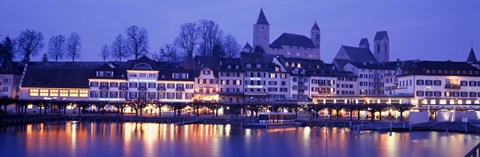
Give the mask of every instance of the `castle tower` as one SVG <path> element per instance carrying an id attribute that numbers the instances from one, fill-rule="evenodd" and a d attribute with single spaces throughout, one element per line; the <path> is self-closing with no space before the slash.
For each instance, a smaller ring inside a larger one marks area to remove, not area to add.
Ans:
<path id="1" fill-rule="evenodd" d="M 374 55 L 376 59 L 379 63 L 388 62 L 389 60 L 389 38 L 387 32 L 388 31 L 380 31 L 376 33 L 374 40 Z"/>
<path id="2" fill-rule="evenodd" d="M 359 44 L 359 48 L 363 48 L 370 49 L 370 47 L 368 46 L 370 46 L 367 38 L 362 38 Z"/>
<path id="3" fill-rule="evenodd" d="M 257 21 L 257 23 L 253 25 L 253 47 L 260 46 L 267 52 L 269 49 L 269 24 L 263 11 L 263 9 L 261 9 Z"/>
<path id="4" fill-rule="evenodd" d="M 315 22 L 312 28 L 311 29 L 311 39 L 315 46 L 318 50 L 319 57 L 317 58 L 320 58 L 320 35 L 321 37 L 320 33 L 320 29 L 317 24 L 316 21 Z"/>

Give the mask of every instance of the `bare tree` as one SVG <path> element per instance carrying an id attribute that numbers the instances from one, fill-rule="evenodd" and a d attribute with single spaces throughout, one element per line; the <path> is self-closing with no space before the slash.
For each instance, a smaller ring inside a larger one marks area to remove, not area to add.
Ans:
<path id="1" fill-rule="evenodd" d="M 111 47 L 111 56 L 115 58 L 119 59 L 120 63 L 123 57 L 124 58 L 130 57 L 131 54 L 129 53 L 127 45 L 127 41 L 123 38 L 122 34 L 119 34 L 115 39 L 112 44 Z"/>
<path id="2" fill-rule="evenodd" d="M 62 35 L 56 35 L 58 36 L 54 36 L 49 39 L 48 48 L 48 52 L 49 56 L 53 59 L 55 59 L 55 63 L 56 62 L 63 57 L 64 54 L 66 49 L 66 44 L 65 46 L 66 38 Z"/>
<path id="3" fill-rule="evenodd" d="M 225 35 L 223 42 L 223 46 L 225 53 L 225 57 L 229 58 L 233 58 L 237 57 L 240 51 L 240 46 L 237 42 L 235 38 L 231 35 L 230 34 L 226 36 Z"/>
<path id="4" fill-rule="evenodd" d="M 177 48 L 176 47 L 172 45 L 167 44 L 162 48 L 159 49 L 161 50 L 157 53 L 155 53 L 151 56 L 156 60 L 162 62 L 176 62 L 180 61 L 180 58 L 177 52 Z"/>
<path id="5" fill-rule="evenodd" d="M 72 58 L 72 62 L 74 62 L 75 58 L 79 58 L 80 56 L 81 43 L 80 40 L 81 40 L 79 35 L 77 33 L 73 32 L 72 34 L 71 32 L 69 39 L 68 37 L 67 46 L 67 57 L 71 57 Z"/>
<path id="6" fill-rule="evenodd" d="M 212 56 L 212 51 L 215 44 L 219 44 L 221 43 L 221 39 L 223 35 L 223 31 L 220 28 L 218 24 L 213 21 L 209 20 L 200 20 L 199 23 L 198 29 L 200 38 L 199 45 L 199 54 L 203 56 Z"/>
<path id="7" fill-rule="evenodd" d="M 214 47 L 213 45 L 211 56 L 224 57 L 225 55 L 225 50 L 222 44 L 220 43 L 218 44 L 214 44 Z"/>
<path id="8" fill-rule="evenodd" d="M 28 30 L 22 31 L 22 32 L 16 40 L 16 49 L 17 53 L 23 56 L 22 62 L 29 62 L 30 60 L 30 56 L 33 56 L 37 55 L 39 50 L 44 47 L 43 40 L 44 38 L 42 34 L 33 30 Z"/>
<path id="9" fill-rule="evenodd" d="M 145 28 L 140 28 L 134 25 L 133 25 L 126 29 L 127 39 L 127 46 L 129 50 L 129 53 L 133 54 L 136 60 L 141 55 L 146 55 L 148 52 L 149 47 L 148 44 L 148 34 Z"/>
<path id="10" fill-rule="evenodd" d="M 107 58 L 108 59 L 110 56 L 111 55 L 110 50 L 107 44 L 104 44 L 100 53 L 99 52 L 100 57 L 104 60 L 105 63 Z"/>
<path id="11" fill-rule="evenodd" d="M 186 23 L 180 26 L 180 32 L 178 36 L 177 36 L 175 40 L 175 44 L 185 52 L 185 58 L 186 60 L 190 60 L 193 58 L 193 54 L 197 44 L 199 36 L 197 25 L 195 22 L 189 22 L 191 23 Z"/>

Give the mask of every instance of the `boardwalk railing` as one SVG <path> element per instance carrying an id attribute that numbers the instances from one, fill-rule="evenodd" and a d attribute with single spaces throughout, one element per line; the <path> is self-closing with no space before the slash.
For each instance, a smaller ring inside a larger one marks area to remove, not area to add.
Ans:
<path id="1" fill-rule="evenodd" d="M 480 143 L 478 144 L 470 151 L 464 156 L 466 157 L 480 157 Z"/>

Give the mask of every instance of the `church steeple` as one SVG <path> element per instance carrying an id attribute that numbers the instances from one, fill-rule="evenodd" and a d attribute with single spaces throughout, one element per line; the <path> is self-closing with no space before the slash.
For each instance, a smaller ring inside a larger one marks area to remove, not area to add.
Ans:
<path id="1" fill-rule="evenodd" d="M 263 10 L 262 8 L 258 17 L 256 25 L 257 24 L 269 25 L 269 24 L 265 15 L 263 11 Z"/>
<path id="2" fill-rule="evenodd" d="M 473 48 L 471 48 L 467 61 L 467 63 L 477 63 L 478 62 L 475 54 Z"/>
<path id="3" fill-rule="evenodd" d="M 320 30 L 319 25 L 318 27 L 316 20 L 311 30 Z"/>

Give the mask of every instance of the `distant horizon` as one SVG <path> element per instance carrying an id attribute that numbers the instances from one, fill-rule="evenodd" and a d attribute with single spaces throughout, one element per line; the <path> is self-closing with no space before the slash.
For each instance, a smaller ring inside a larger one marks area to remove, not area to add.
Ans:
<path id="1" fill-rule="evenodd" d="M 207 19 L 217 22 L 225 33 L 233 35 L 242 48 L 246 42 L 252 44 L 252 27 L 256 20 L 262 7 L 270 24 L 270 43 L 284 32 L 310 36 L 309 31 L 316 20 L 321 30 L 321 60 L 330 64 L 342 45 L 357 47 L 361 38 L 367 38 L 372 45 L 375 32 L 386 30 L 390 38 L 390 61 L 402 60 L 453 61 L 466 61 L 473 43 L 473 48 L 476 53 L 480 52 L 480 21 L 474 18 L 480 16 L 480 10 L 475 7 L 480 5 L 480 1 L 441 2 L 430 0 L 418 2 L 412 0 L 384 3 L 378 0 L 329 2 L 307 1 L 300 3 L 270 0 L 260 1 L 199 1 L 169 2 L 145 1 L 138 2 L 126 1 L 80 1 L 70 2 L 54 0 L 38 1 L 19 0 L 17 1 L 0 2 L 0 18 L 3 23 L 0 27 L 0 40 L 8 36 L 14 39 L 24 30 L 29 29 L 42 32 L 45 45 L 36 56 L 32 57 L 32 61 L 39 61 L 43 53 L 47 53 L 48 39 L 54 35 L 62 34 L 67 36 L 72 32 L 77 32 L 82 39 L 81 57 L 75 61 L 102 61 L 98 54 L 104 44 L 110 45 L 117 34 L 124 33 L 126 28 L 132 25 L 146 28 L 149 34 L 150 52 L 157 52 L 162 45 L 172 44 L 179 31 L 179 26 L 184 23 Z M 64 57 L 61 62 L 71 60 Z"/>

